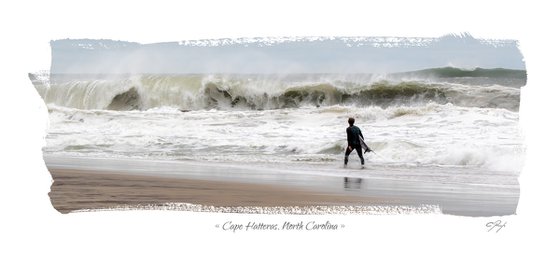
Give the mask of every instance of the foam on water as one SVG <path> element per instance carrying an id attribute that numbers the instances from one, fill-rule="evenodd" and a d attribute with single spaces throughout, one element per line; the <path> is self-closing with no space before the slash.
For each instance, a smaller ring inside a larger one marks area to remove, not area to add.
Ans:
<path id="1" fill-rule="evenodd" d="M 442 104 L 450 103 L 461 106 L 491 108 L 502 108 L 517 111 L 519 107 L 519 88 L 497 85 L 477 85 L 445 82 L 430 79 L 386 80 L 372 74 L 349 74 L 345 75 L 327 74 L 259 75 L 192 75 L 138 75 L 88 79 L 73 79 L 48 83 L 36 83 L 35 87 L 46 102 L 62 106 L 80 109 L 141 110 L 167 106 L 187 110 L 215 109 L 222 110 L 260 110 L 343 105 L 351 105 L 361 107 L 377 106 L 386 107 L 400 105 L 426 104 L 433 101 Z"/>
<path id="2" fill-rule="evenodd" d="M 59 75 L 49 81 L 43 75 L 33 76 L 35 87 L 48 105 L 51 124 L 47 137 L 46 155 L 148 159 L 172 161 L 194 161 L 265 164 L 283 164 L 307 173 L 305 166 L 324 165 L 331 168 L 341 165 L 346 142 L 347 117 L 355 117 L 368 145 L 376 152 L 366 154 L 366 163 L 377 167 L 438 168 L 471 168 L 519 173 L 523 165 L 524 148 L 518 125 L 519 85 L 524 83 L 525 72 L 513 70 L 461 70 L 445 68 L 386 76 L 367 74 L 223 74 L 87 76 Z M 353 154 L 349 163 L 358 163 L 357 155 Z M 313 166 L 316 173 L 331 173 Z"/>
<path id="3" fill-rule="evenodd" d="M 285 163 L 304 164 L 340 164 L 346 143 L 345 137 L 346 119 L 350 116 L 354 116 L 368 143 L 375 153 L 366 155 L 366 163 L 378 166 L 411 165 L 436 166 L 475 166 L 492 170 L 519 171 L 522 166 L 523 146 L 518 127 L 518 113 L 503 109 L 460 107 L 449 104 L 430 103 L 422 106 L 369 107 L 337 106 L 316 108 L 310 107 L 259 111 L 249 110 L 226 111 L 220 110 L 202 110 L 182 112 L 170 107 L 155 108 L 145 111 L 80 110 L 49 105 L 51 124 L 45 150 L 48 154 L 58 154 L 101 157 L 132 157 L 169 160 L 194 160 L 228 162 Z M 351 163 L 358 161 L 354 153 L 351 157 Z"/>

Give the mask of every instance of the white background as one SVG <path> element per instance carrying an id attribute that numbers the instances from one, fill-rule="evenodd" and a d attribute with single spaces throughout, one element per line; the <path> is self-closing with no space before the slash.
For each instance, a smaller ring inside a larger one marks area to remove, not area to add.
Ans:
<path id="1" fill-rule="evenodd" d="M 556 7 L 536 1 L 519 5 L 510 1 L 392 1 L 364 4 L 372 1 L 202 1 L 198 3 L 163 1 L 140 3 L 125 1 L 102 0 L 95 1 L 10 1 L 0 3 L 0 52 L 1 74 L 0 89 L 1 147 L 0 154 L 1 252 L 36 252 L 40 251 L 75 252 L 113 252 L 118 251 L 181 252 L 225 250 L 239 252 L 294 251 L 385 251 L 518 252 L 558 252 L 557 234 L 558 150 L 558 79 L 557 25 Z M 470 218 L 450 216 L 283 216 L 174 212 L 105 212 L 62 215 L 53 209 L 48 196 L 51 178 L 43 163 L 41 151 L 48 122 L 46 107 L 28 80 L 27 73 L 50 68 L 50 40 L 70 38 L 114 39 L 145 43 L 194 39 L 266 36 L 414 36 L 434 37 L 467 31 L 477 38 L 518 39 L 527 65 L 528 85 L 522 89 L 520 116 L 527 147 L 527 160 L 520 179 L 521 197 L 517 215 L 492 218 Z M 333 232 L 225 232 L 213 227 L 229 220 L 239 223 L 250 221 L 277 223 L 285 221 L 326 221 L 345 224 L 346 228 Z M 487 232 L 486 223 L 498 219 L 508 222 L 499 233 Z"/>

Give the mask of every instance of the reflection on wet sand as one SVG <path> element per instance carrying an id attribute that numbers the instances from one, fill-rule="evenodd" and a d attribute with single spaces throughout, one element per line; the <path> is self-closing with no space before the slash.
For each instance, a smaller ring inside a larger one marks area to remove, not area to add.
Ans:
<path id="1" fill-rule="evenodd" d="M 362 179 L 363 178 L 356 178 L 348 177 L 344 177 L 344 188 L 347 189 L 361 189 Z"/>

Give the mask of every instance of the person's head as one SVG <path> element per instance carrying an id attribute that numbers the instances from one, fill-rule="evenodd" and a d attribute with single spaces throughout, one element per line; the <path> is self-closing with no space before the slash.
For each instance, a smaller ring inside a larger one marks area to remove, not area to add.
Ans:
<path id="1" fill-rule="evenodd" d="M 351 117 L 348 119 L 348 122 L 351 127 L 352 126 L 354 125 L 355 119 Z"/>

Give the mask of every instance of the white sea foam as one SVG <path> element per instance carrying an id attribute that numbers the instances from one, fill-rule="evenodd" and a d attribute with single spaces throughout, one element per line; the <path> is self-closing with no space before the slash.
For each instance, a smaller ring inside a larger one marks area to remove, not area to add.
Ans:
<path id="1" fill-rule="evenodd" d="M 523 146 L 518 126 L 518 113 L 502 109 L 460 107 L 449 104 L 445 105 L 431 103 L 424 106 L 368 107 L 337 106 L 317 108 L 312 107 L 258 111 L 250 110 L 227 111 L 219 110 L 197 110 L 183 113 L 171 107 L 163 107 L 142 111 L 81 110 L 49 105 L 51 125 L 45 150 L 49 154 L 60 154 L 105 157 L 138 157 L 168 160 L 200 160 L 205 161 L 316 164 L 340 164 L 346 143 L 345 138 L 346 118 L 354 116 L 368 143 L 375 153 L 366 155 L 367 163 L 379 166 L 407 165 L 454 166 L 476 166 L 492 170 L 519 171 L 522 166 Z M 358 161 L 354 153 L 351 157 L 351 163 Z"/>
<path id="2" fill-rule="evenodd" d="M 450 103 L 461 106 L 488 108 L 502 108 L 517 111 L 519 106 L 519 89 L 500 85 L 470 85 L 424 80 L 413 80 L 409 81 L 397 80 L 387 81 L 378 76 L 370 74 L 302 74 L 280 75 L 150 75 L 114 76 L 106 78 L 81 79 L 71 76 L 58 77 L 57 81 L 48 83 L 39 83 L 35 85 L 45 102 L 78 109 L 145 110 L 158 107 L 173 107 L 185 110 L 215 109 L 224 110 L 257 110 L 344 105 L 353 105 L 358 107 L 426 104 L 430 102 L 436 102 L 441 104 Z M 71 78 L 65 82 L 58 79 Z"/>
<path id="3" fill-rule="evenodd" d="M 151 159 L 173 161 L 196 161 L 271 164 L 289 164 L 281 168 L 296 168 L 298 173 L 313 173 L 328 174 L 332 172 L 319 167 L 309 170 L 304 166 L 317 164 L 329 167 L 341 165 L 346 143 L 345 127 L 348 117 L 355 117 L 369 145 L 375 152 L 366 154 L 366 163 L 376 167 L 459 168 L 471 168 L 518 173 L 523 165 L 524 147 L 518 125 L 519 87 L 504 85 L 473 85 L 471 78 L 463 83 L 439 82 L 435 79 L 386 81 L 372 74 L 302 74 L 280 75 L 215 74 L 211 75 L 146 75 L 99 77 L 64 75 L 57 77 L 54 82 L 39 82 L 34 85 L 48 105 L 51 124 L 47 138 L 46 154 L 95 157 Z M 359 163 L 356 155 L 352 154 L 350 164 Z M 437 69 L 432 71 L 458 71 L 455 69 Z"/>

